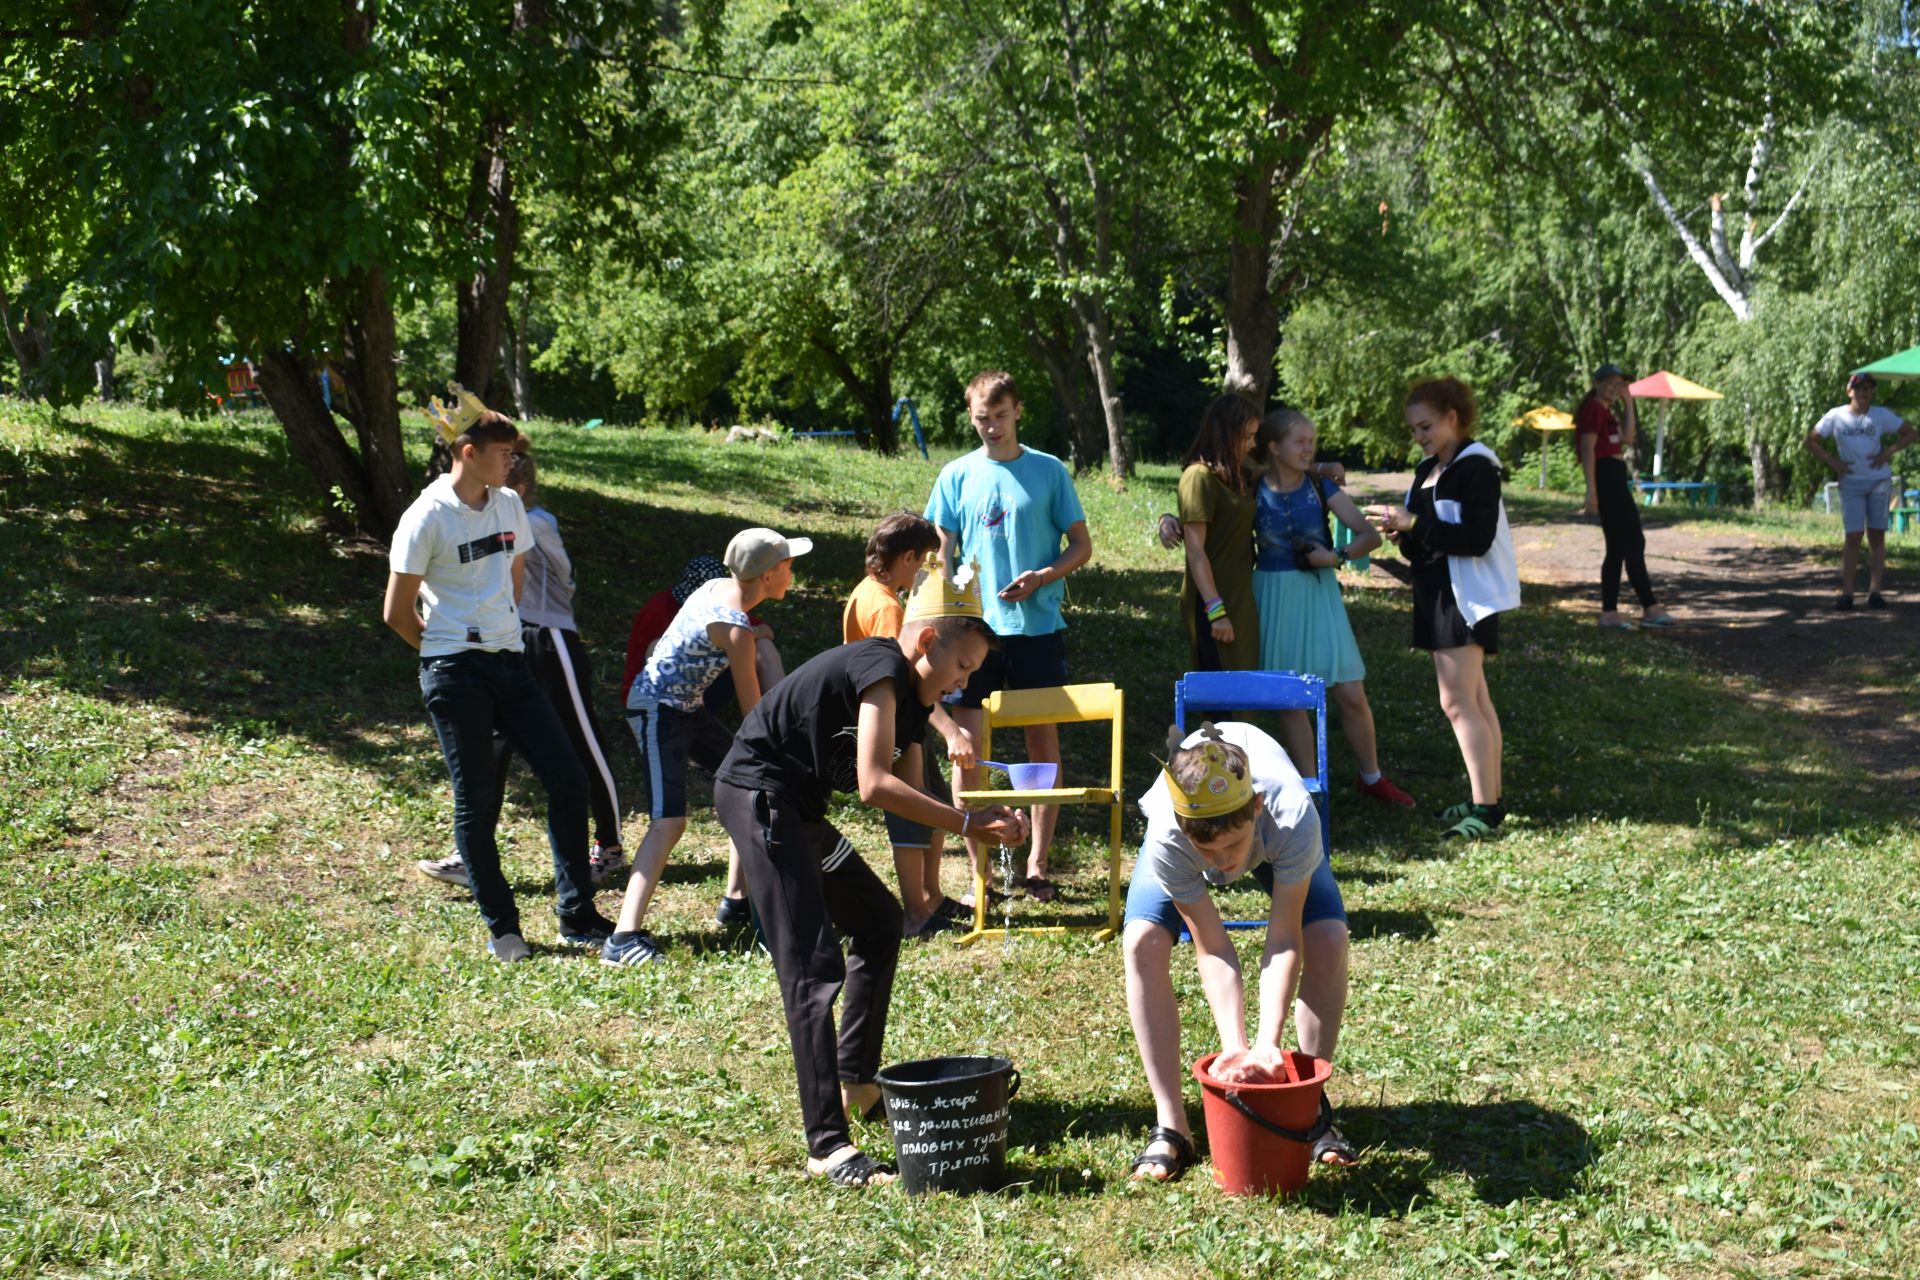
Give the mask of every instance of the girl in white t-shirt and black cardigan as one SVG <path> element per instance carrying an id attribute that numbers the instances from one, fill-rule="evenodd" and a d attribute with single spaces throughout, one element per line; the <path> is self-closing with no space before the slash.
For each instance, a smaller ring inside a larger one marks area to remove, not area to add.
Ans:
<path id="1" fill-rule="evenodd" d="M 1417 382 L 1409 392 L 1404 414 L 1414 439 L 1426 455 L 1417 468 L 1405 506 L 1381 505 L 1367 509 L 1375 524 L 1398 545 L 1413 568 L 1414 646 L 1432 651 L 1442 706 L 1452 725 L 1470 778 L 1471 800 L 1448 808 L 1442 815 L 1448 837 L 1472 839 L 1490 836 L 1504 820 L 1501 726 L 1486 683 L 1484 656 L 1498 651 L 1498 614 L 1520 605 L 1517 565 L 1501 494 L 1502 471 L 1492 450 L 1471 440 L 1477 410 L 1470 387 L 1455 377 Z"/>

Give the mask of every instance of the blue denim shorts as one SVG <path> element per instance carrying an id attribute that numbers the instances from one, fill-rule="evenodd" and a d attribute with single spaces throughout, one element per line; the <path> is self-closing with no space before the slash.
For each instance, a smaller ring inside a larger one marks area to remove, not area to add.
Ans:
<path id="1" fill-rule="evenodd" d="M 939 803 L 949 805 L 952 801 L 944 773 L 935 754 L 936 745 L 940 740 L 938 734 L 929 729 L 923 741 L 923 784 L 918 790 Z M 883 811 L 883 816 L 891 845 L 897 848 L 926 849 L 931 847 L 932 839 L 931 829 L 917 822 Z"/>
<path id="2" fill-rule="evenodd" d="M 706 707 L 690 713 L 665 704 L 648 704 L 627 710 L 628 721 L 647 766 L 650 820 L 687 816 L 686 782 L 689 760 L 711 775 L 718 767 L 732 745 L 733 733 Z"/>
<path id="3" fill-rule="evenodd" d="M 1129 886 L 1125 907 L 1124 924 L 1138 920 L 1148 920 L 1161 926 L 1178 939 L 1187 926 L 1176 905 L 1155 877 L 1141 869 L 1138 862 Z M 1302 912 L 1302 928 L 1326 920 L 1347 921 L 1343 900 L 1328 857 L 1323 856 L 1312 874 Z M 1263 862 L 1255 867 L 1250 874 L 1270 897 L 1273 887 L 1272 864 Z"/>

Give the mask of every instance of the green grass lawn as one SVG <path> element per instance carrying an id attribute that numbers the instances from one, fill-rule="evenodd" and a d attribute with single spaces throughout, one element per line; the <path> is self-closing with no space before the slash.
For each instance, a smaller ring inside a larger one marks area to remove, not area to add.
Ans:
<path id="1" fill-rule="evenodd" d="M 1341 782 L 1333 806 L 1334 855 L 1354 926 L 1353 991 L 1333 1089 L 1362 1165 L 1316 1174 L 1297 1202 L 1235 1202 L 1216 1193 L 1204 1167 L 1172 1189 L 1126 1183 L 1151 1112 L 1128 1027 L 1117 944 L 1031 938 L 967 949 L 908 943 L 893 1004 L 888 1060 L 991 1049 L 1020 1065 L 1005 1193 L 972 1199 L 836 1192 L 806 1178 L 784 1021 L 769 966 L 721 946 L 708 921 L 724 870 L 724 837 L 699 811 L 655 908 L 667 960 L 629 973 L 562 951 L 511 969 L 486 962 L 472 904 L 411 868 L 450 849 L 450 800 L 407 650 L 378 623 L 384 553 L 331 532 L 270 418 L 201 421 L 95 407 L 67 415 L 0 402 L 0 1035 L 0 1273 L 25 1276 L 1645 1276 L 1910 1275 L 1920 1270 L 1920 909 L 1912 796 L 1888 795 L 1806 721 L 1756 709 L 1733 681 L 1658 639 L 1623 648 L 1565 611 L 1534 607 L 1510 619 L 1491 682 L 1505 724 L 1511 824 L 1499 843 L 1443 849 L 1425 812 L 1464 797 L 1464 776 L 1399 589 L 1350 592 L 1388 770 L 1423 802 L 1418 817 L 1363 807 Z M 697 434 L 533 425 L 547 491 L 580 572 L 581 617 L 611 730 L 626 733 L 611 699 L 629 616 L 688 557 L 757 522 L 817 539 L 791 597 L 766 609 L 792 663 L 833 642 L 869 527 L 888 510 L 922 506 L 935 467 L 826 445 L 733 448 Z M 1083 483 L 1097 552 L 1070 586 L 1073 672 L 1126 687 L 1128 788 L 1150 785 L 1184 654 L 1174 559 L 1149 541 L 1150 516 L 1170 505 L 1173 470 L 1149 466 L 1126 493 Z M 552 941 L 538 793 L 515 790 L 501 837 L 535 945 Z M 1097 915 L 1103 842 L 1091 814 L 1068 823 L 1066 914 Z M 1190 1059 L 1216 1046 L 1189 958 L 1175 955 Z M 890 878 L 881 823 L 852 807 L 835 816 Z M 1068 777 L 1098 772 L 1098 738 L 1070 733 Z M 615 747 L 627 808 L 640 802 L 638 758 L 623 735 Z M 1352 774 L 1336 726 L 1332 772 Z M 1779 521 L 1769 537 L 1824 537 Z"/>

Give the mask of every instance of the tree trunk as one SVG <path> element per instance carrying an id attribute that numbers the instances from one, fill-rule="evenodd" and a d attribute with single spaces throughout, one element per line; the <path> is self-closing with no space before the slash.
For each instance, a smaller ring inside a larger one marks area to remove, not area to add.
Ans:
<path id="1" fill-rule="evenodd" d="M 1243 394 L 1258 407 L 1264 407 L 1271 382 L 1278 331 L 1278 315 L 1269 282 L 1272 242 L 1276 227 L 1274 190 L 1275 168 L 1269 164 L 1240 177 L 1234 189 L 1234 223 L 1229 244 L 1225 315 L 1227 364 L 1223 389 Z"/>
<path id="2" fill-rule="evenodd" d="M 475 160 L 470 179 L 465 220 L 469 238 L 478 245 L 491 242 L 491 258 L 458 290 L 455 379 L 478 396 L 487 396 L 498 364 L 518 246 L 518 212 L 508 155 L 509 137 L 514 122 L 506 117 L 489 121 L 487 146 Z M 516 35 L 547 24 L 551 17 L 547 0 L 515 0 L 510 27 Z"/>
<path id="3" fill-rule="evenodd" d="M 314 481 L 321 500 L 331 506 L 336 494 L 350 504 L 359 526 L 378 538 L 391 536 L 391 524 L 382 533 L 368 527 L 367 516 L 379 507 L 360 461 L 345 440 L 300 355 L 284 350 L 266 351 L 255 364 L 255 376 L 268 405 L 283 428 L 295 454 Z"/>
<path id="4" fill-rule="evenodd" d="M 510 368 L 513 397 L 519 417 L 523 419 L 531 418 L 535 412 L 531 397 L 530 349 L 528 338 L 528 315 L 531 305 L 531 289 L 523 279 L 520 290 L 520 304 L 509 312 L 510 348 Z"/>
<path id="5" fill-rule="evenodd" d="M 19 373 L 19 392 L 30 398 L 36 398 L 34 372 L 50 353 L 50 345 L 43 327 L 35 324 L 31 309 L 23 309 L 17 320 L 5 293 L 0 291 L 0 328 L 4 328 L 7 339 L 15 357 Z"/>
<path id="6" fill-rule="evenodd" d="M 862 403 L 867 438 L 881 454 L 891 456 L 899 452 L 899 427 L 892 414 L 894 399 L 891 388 L 890 374 L 884 372 L 875 379 L 875 389 Z"/>
<path id="7" fill-rule="evenodd" d="M 470 183 L 466 221 L 469 237 L 477 242 L 491 241 L 491 260 L 484 269 L 476 271 L 461 287 L 457 296 L 455 379 L 477 395 L 486 396 L 498 361 L 518 240 L 517 209 L 505 150 L 507 127 L 504 121 L 493 124 L 491 144 L 474 162 Z"/>
<path id="8" fill-rule="evenodd" d="M 96 394 L 99 402 L 109 402 L 116 398 L 116 392 L 114 376 L 115 362 L 115 351 L 110 345 L 105 355 L 95 361 Z"/>
<path id="9" fill-rule="evenodd" d="M 356 270 L 347 283 L 342 304 L 349 318 L 342 324 L 335 366 L 346 391 L 337 408 L 355 427 L 358 444 L 359 491 L 340 486 L 355 508 L 357 522 L 369 535 L 384 541 L 388 539 L 416 489 L 408 480 L 399 416 L 394 319 L 382 269 Z M 294 408 L 283 414 L 270 394 L 277 415 L 299 448 L 298 431 L 314 433 L 319 427 L 305 425 L 314 410 L 344 451 L 347 447 L 323 402 L 315 379 L 307 376 L 304 364 L 296 363 L 303 396 L 311 399 L 308 409 Z M 325 490 L 338 482 L 330 462 L 327 470 L 315 470 L 317 463 L 301 452 Z M 287 392 L 280 399 L 290 405 L 308 404 Z"/>
<path id="10" fill-rule="evenodd" d="M 861 377 L 845 354 L 828 339 L 816 332 L 809 340 L 861 409 L 862 417 L 858 432 L 861 443 L 875 448 L 883 454 L 892 455 L 898 451 L 898 429 L 892 417 L 893 397 L 890 359 L 879 362 L 871 379 Z"/>
<path id="11" fill-rule="evenodd" d="M 1779 486 L 1779 473 L 1778 468 L 1764 439 L 1755 431 L 1749 435 L 1749 451 L 1751 472 L 1754 488 L 1753 507 L 1758 509 L 1766 505 L 1769 500 L 1774 497 Z"/>
<path id="12" fill-rule="evenodd" d="M 1125 427 L 1124 412 L 1114 367 L 1114 346 L 1109 318 L 1103 304 L 1098 299 L 1088 298 L 1076 303 L 1076 310 L 1082 313 L 1087 339 L 1089 364 L 1093 373 L 1107 436 L 1107 451 L 1112 479 L 1122 484 L 1133 472 L 1133 456 Z"/>
<path id="13" fill-rule="evenodd" d="M 1071 466 L 1076 475 L 1094 468 L 1106 453 L 1104 423 L 1099 412 L 1089 402 L 1086 386 L 1091 367 L 1090 361 L 1083 361 L 1084 346 L 1052 333 L 1042 338 L 1036 318 L 1029 313 L 1025 344 L 1029 354 L 1048 376 L 1058 410 L 1067 428 Z"/>

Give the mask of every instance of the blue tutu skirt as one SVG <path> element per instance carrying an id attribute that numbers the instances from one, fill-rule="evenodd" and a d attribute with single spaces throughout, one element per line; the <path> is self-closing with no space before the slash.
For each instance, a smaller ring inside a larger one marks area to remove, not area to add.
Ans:
<path id="1" fill-rule="evenodd" d="M 1255 571 L 1254 592 L 1260 618 L 1262 668 L 1320 675 L 1329 686 L 1365 678 L 1365 667 L 1345 610 L 1335 570 L 1326 569 L 1310 571 Z"/>

